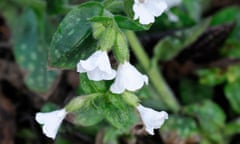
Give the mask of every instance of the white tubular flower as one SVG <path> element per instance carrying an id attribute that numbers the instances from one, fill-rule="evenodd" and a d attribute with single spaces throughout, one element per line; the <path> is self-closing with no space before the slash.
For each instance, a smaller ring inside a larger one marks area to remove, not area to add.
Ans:
<path id="1" fill-rule="evenodd" d="M 115 80 L 113 84 L 111 85 L 110 89 L 112 93 L 114 93 L 119 94 L 124 92 L 125 90 L 126 89 L 130 91 L 134 91 L 139 89 L 145 84 L 143 83 L 148 84 L 148 78 L 147 76 L 142 74 L 132 65 L 128 62 L 127 61 L 123 63 L 125 64 L 121 64 L 118 66 L 116 79 Z"/>
<path id="2" fill-rule="evenodd" d="M 36 114 L 35 118 L 38 123 L 43 125 L 42 129 L 44 134 L 48 137 L 54 139 L 55 139 L 56 135 L 61 124 L 67 113 L 65 109 L 60 109 L 62 110 L 57 110 L 52 112 L 42 113 L 40 112 Z"/>
<path id="3" fill-rule="evenodd" d="M 154 17 L 157 17 L 161 15 L 168 7 L 166 2 L 162 0 L 134 0 L 133 8 L 134 14 L 134 19 L 138 19 L 139 17 L 139 22 L 142 24 L 149 24 L 154 22 L 155 21 Z"/>
<path id="4" fill-rule="evenodd" d="M 137 109 L 139 112 L 142 120 L 145 126 L 145 130 L 151 135 L 154 135 L 154 129 L 159 129 L 162 125 L 167 118 L 168 120 L 168 114 L 164 111 L 159 112 L 154 110 L 150 108 L 147 108 L 139 104 L 137 107 Z"/>
<path id="5" fill-rule="evenodd" d="M 82 73 L 87 72 L 87 75 L 90 80 L 98 81 L 103 80 L 110 80 L 116 77 L 116 71 L 111 68 L 111 65 L 106 51 L 103 51 L 99 50 L 97 51 L 91 55 L 88 59 L 84 60 L 80 60 L 80 61 L 77 65 L 77 72 L 78 72 Z"/>

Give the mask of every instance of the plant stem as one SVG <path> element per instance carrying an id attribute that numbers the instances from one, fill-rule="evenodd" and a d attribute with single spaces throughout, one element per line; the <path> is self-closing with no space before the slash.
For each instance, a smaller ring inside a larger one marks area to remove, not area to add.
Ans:
<path id="1" fill-rule="evenodd" d="M 141 44 L 134 32 L 130 31 L 126 31 L 126 35 L 128 39 L 132 50 L 139 62 L 147 73 L 149 77 L 150 81 L 154 87 L 164 103 L 169 107 L 169 109 L 175 112 L 178 112 L 180 108 L 180 106 L 174 95 L 166 83 L 161 73 L 158 68 L 157 63 L 158 62 L 153 63 L 153 65 L 152 66 L 149 58 L 145 52 L 144 49 Z"/>

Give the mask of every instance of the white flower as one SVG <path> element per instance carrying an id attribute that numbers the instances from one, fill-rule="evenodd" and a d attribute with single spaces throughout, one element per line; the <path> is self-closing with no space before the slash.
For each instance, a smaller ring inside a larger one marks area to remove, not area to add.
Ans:
<path id="1" fill-rule="evenodd" d="M 139 104 L 137 107 L 137 109 L 139 112 L 142 120 L 145 126 L 145 130 L 151 135 L 154 135 L 154 129 L 159 129 L 162 125 L 167 118 L 168 120 L 168 114 L 164 111 L 159 112 L 154 110 L 150 108 L 147 108 Z"/>
<path id="2" fill-rule="evenodd" d="M 44 134 L 48 137 L 54 139 L 55 139 L 57 132 L 61 124 L 67 113 L 65 109 L 60 109 L 62 110 L 57 110 L 52 112 L 42 113 L 40 112 L 36 114 L 35 118 L 38 123 L 43 125 L 42 129 Z"/>
<path id="3" fill-rule="evenodd" d="M 154 22 L 154 17 L 160 16 L 168 7 L 166 2 L 162 0 L 134 0 L 133 8 L 134 14 L 134 19 L 138 19 L 139 17 L 139 22 L 142 24 L 149 24 Z"/>
<path id="4" fill-rule="evenodd" d="M 101 51 L 99 50 L 94 53 L 86 60 L 80 60 L 80 61 L 77 65 L 77 72 L 78 72 L 82 73 L 87 72 L 87 75 L 90 80 L 98 81 L 103 80 L 110 80 L 116 77 L 116 71 L 111 68 L 111 65 L 106 51 Z"/>
<path id="5" fill-rule="evenodd" d="M 128 62 L 127 61 L 123 63 L 125 64 L 120 64 L 118 67 L 117 71 L 117 75 L 115 80 L 113 84 L 111 85 L 110 89 L 112 93 L 114 93 L 119 94 L 124 92 L 125 90 L 126 89 L 130 91 L 134 91 L 140 89 L 144 84 L 144 83 L 148 84 L 148 78 L 147 76 L 142 74 L 133 66 Z"/>

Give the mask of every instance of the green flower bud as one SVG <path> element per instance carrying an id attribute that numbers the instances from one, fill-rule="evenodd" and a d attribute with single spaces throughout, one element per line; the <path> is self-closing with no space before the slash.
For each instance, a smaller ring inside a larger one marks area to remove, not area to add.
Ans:
<path id="1" fill-rule="evenodd" d="M 116 39 L 114 47 L 114 53 L 116 57 L 117 61 L 121 62 L 119 63 L 124 63 L 125 61 L 129 61 L 129 52 L 127 40 L 124 34 L 120 31 L 116 34 Z"/>
<path id="2" fill-rule="evenodd" d="M 128 92 L 124 92 L 122 95 L 123 98 L 125 102 L 134 107 L 138 107 L 136 106 L 138 105 L 140 100 L 138 98 L 135 94 Z"/>
<path id="3" fill-rule="evenodd" d="M 106 29 L 102 23 L 98 23 L 94 22 L 92 24 L 93 33 L 93 37 L 96 39 L 100 39 L 99 38 L 103 33 Z"/>
<path id="4" fill-rule="evenodd" d="M 99 43 L 98 43 L 101 50 L 106 51 L 110 50 L 114 44 L 116 36 L 116 32 L 114 28 L 112 26 L 108 26 L 110 27 L 106 27 L 108 28 L 104 31 L 99 40 Z"/>
<path id="5" fill-rule="evenodd" d="M 72 99 L 65 107 L 66 111 L 69 112 L 73 112 L 79 109 L 84 105 L 85 97 L 86 96 L 79 96 L 77 97 Z"/>

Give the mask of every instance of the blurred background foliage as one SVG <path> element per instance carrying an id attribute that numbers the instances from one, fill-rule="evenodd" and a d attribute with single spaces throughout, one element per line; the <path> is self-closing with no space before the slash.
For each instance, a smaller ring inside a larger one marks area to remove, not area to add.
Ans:
<path id="1" fill-rule="evenodd" d="M 75 112 L 82 117 L 69 116 L 63 125 L 55 142 L 49 141 L 48 143 L 64 144 L 77 143 L 115 144 L 119 143 L 128 144 L 158 143 L 175 144 L 236 144 L 240 143 L 240 39 L 240 9 L 238 0 L 182 0 L 182 3 L 177 7 L 172 8 L 171 11 L 178 16 L 179 21 L 175 22 L 169 21 L 167 15 L 164 14 L 158 18 L 149 31 L 142 31 L 136 32 L 146 50 L 147 54 L 151 57 L 152 63 L 157 64 L 181 105 L 181 110 L 176 113 L 169 111 L 170 114 L 169 119 L 155 136 L 147 136 L 143 134 L 141 124 L 135 124 L 139 118 L 134 116 L 134 111 L 123 104 L 114 103 L 120 99 L 113 96 L 109 98 L 111 106 L 105 103 L 100 103 L 103 97 L 99 97 L 99 101 L 89 102 L 93 105 L 106 111 L 107 115 L 107 121 L 115 126 L 110 126 L 105 120 L 101 121 L 102 117 L 96 113 L 96 109 L 87 106 L 84 110 Z M 72 95 L 79 95 L 86 94 L 94 88 L 104 89 L 101 84 L 84 81 L 86 75 L 81 75 L 81 83 L 88 83 L 77 85 L 69 92 L 71 96 L 63 98 L 53 98 L 64 100 L 61 105 L 50 97 L 52 92 L 61 93 L 57 87 L 59 83 L 65 84 L 61 81 L 66 71 L 62 70 L 49 70 L 53 68 L 48 66 L 48 51 L 52 37 L 57 27 L 68 11 L 85 1 L 78 0 L 0 0 L 0 14 L 3 15 L 11 31 L 11 42 L 16 61 L 20 67 L 24 74 L 24 81 L 26 85 L 30 90 L 38 95 L 44 102 L 35 107 L 44 111 L 50 111 L 58 108 L 68 101 Z M 147 85 L 137 93 L 143 104 L 158 110 L 169 110 L 151 85 Z M 34 142 L 41 143 L 40 137 L 36 133 L 32 133 L 32 128 L 26 127 L 24 129 L 16 130 L 15 136 L 26 144 Z M 117 1 L 117 5 L 107 5 L 109 10 L 115 13 L 122 13 L 121 8 L 125 6 L 119 4 L 121 0 Z M 124 113 L 134 126 L 129 124 L 122 128 L 122 121 L 115 118 Z M 138 65 L 136 59 L 133 55 L 131 61 Z M 80 79 L 74 79 L 75 82 Z"/>

